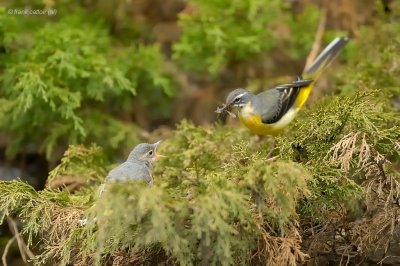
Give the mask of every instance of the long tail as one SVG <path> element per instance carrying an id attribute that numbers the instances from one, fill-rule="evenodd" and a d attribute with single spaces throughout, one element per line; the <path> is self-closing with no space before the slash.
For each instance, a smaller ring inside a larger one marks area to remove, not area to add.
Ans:
<path id="1" fill-rule="evenodd" d="M 305 70 L 303 74 L 303 78 L 307 79 L 311 79 L 310 78 L 315 80 L 320 76 L 324 69 L 328 67 L 331 63 L 337 56 L 339 53 L 349 41 L 349 38 L 345 37 L 337 37 L 322 51 L 314 62 Z"/>
<path id="2" fill-rule="evenodd" d="M 307 86 L 301 89 L 295 103 L 295 107 L 299 110 L 303 106 L 307 99 L 313 87 L 315 82 L 321 74 L 331 63 L 337 56 L 341 50 L 342 50 L 349 40 L 349 38 L 345 37 L 337 37 L 321 52 L 317 58 L 303 73 L 303 79 L 311 79 L 314 81 Z"/>

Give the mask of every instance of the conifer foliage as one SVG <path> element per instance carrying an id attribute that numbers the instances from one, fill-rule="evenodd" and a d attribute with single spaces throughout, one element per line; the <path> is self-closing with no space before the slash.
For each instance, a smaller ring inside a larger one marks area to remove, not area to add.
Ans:
<path id="1" fill-rule="evenodd" d="M 1 83 L 0 92 L 1 109 L 0 120 L 0 130 L 14 136 L 7 148 L 8 155 L 14 155 L 27 145 L 34 143 L 35 150 L 46 153 L 49 159 L 54 156 L 55 149 L 68 146 L 65 144 L 75 144 L 96 142 L 104 147 L 108 153 L 124 145 L 131 146 L 137 142 L 136 128 L 133 123 L 124 122 L 115 112 L 123 113 L 129 99 L 136 95 L 143 83 L 148 84 L 155 92 L 159 91 L 168 98 L 174 94 L 168 77 L 161 68 L 157 68 L 153 65 L 161 65 L 162 56 L 157 46 L 125 48 L 121 55 L 113 56 L 112 43 L 105 24 L 97 19 L 95 23 L 91 23 L 81 15 L 71 15 L 62 17 L 59 21 L 47 24 L 38 23 L 37 27 L 43 27 L 31 32 L 24 32 L 25 24 L 20 22 L 17 17 L 8 15 L 3 10 L 0 14 L 2 22 L 3 43 L 6 53 L 1 55 L 3 71 L 0 76 Z M 121 64 L 121 58 L 131 58 L 130 61 Z M 115 103 L 119 103 L 118 111 Z M 152 69 L 149 75 L 147 69 Z M 144 58 L 146 64 L 141 63 Z"/>

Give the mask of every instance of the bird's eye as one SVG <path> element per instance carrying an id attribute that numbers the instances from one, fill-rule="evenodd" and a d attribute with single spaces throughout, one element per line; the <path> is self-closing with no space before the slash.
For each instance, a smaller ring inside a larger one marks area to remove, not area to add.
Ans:
<path id="1" fill-rule="evenodd" d="M 153 155 L 153 151 L 151 149 L 148 154 L 151 156 Z"/>
<path id="2" fill-rule="evenodd" d="M 240 98 L 236 98 L 234 101 L 234 103 L 239 103 L 240 102 Z"/>

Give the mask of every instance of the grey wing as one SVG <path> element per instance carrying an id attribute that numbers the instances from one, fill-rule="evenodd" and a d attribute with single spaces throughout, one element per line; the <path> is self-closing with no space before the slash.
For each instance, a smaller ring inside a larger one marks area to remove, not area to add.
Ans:
<path id="1" fill-rule="evenodd" d="M 150 183 L 152 179 L 151 173 L 149 168 L 144 164 L 128 162 L 125 162 L 113 169 L 109 172 L 106 178 L 106 181 L 112 181 L 133 180 L 144 180 Z"/>
<path id="2" fill-rule="evenodd" d="M 263 92 L 257 95 L 258 100 L 259 102 L 258 107 L 264 110 L 258 110 L 256 111 L 261 114 L 262 123 L 269 124 L 275 123 L 280 120 L 293 105 L 296 100 L 300 90 L 308 85 L 314 81 L 310 79 L 304 80 L 298 79 L 292 83 L 280 85 L 269 90 Z"/>

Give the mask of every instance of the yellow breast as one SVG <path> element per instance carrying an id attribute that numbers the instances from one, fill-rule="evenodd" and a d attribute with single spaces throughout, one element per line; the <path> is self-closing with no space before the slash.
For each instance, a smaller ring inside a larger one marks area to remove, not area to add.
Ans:
<path id="1" fill-rule="evenodd" d="M 270 124 L 264 124 L 261 119 L 261 115 L 254 113 L 254 110 L 249 103 L 243 108 L 239 111 L 238 115 L 241 122 L 253 132 L 260 135 L 277 135 L 293 120 L 297 113 L 299 109 L 297 108 L 291 108 L 278 122 Z"/>
<path id="2" fill-rule="evenodd" d="M 279 134 L 282 130 L 283 128 L 276 127 L 274 124 L 264 124 L 261 119 L 261 115 L 249 115 L 245 117 L 243 116 L 239 113 L 239 118 L 241 122 L 253 132 L 260 135 L 275 135 Z"/>

